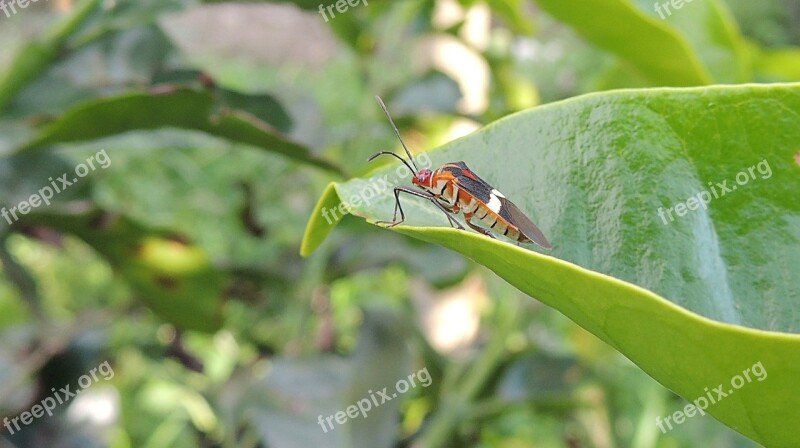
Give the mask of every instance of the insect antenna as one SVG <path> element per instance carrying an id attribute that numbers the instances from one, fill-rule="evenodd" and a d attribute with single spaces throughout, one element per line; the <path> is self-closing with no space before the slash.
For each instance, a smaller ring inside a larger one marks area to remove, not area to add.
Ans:
<path id="1" fill-rule="evenodd" d="M 380 97 L 376 95 L 376 99 L 388 119 L 400 141 L 407 155 L 410 162 L 415 168 L 412 172 L 416 173 L 419 171 L 411 155 L 409 150 L 403 140 L 400 134 L 398 129 L 392 119 L 383 101 Z"/>
<path id="2" fill-rule="evenodd" d="M 368 162 L 369 162 L 381 155 L 389 155 L 394 157 L 398 159 L 402 162 L 411 170 L 412 174 L 416 174 L 416 172 L 406 160 L 396 154 L 392 152 L 386 151 L 381 151 L 369 157 Z"/>

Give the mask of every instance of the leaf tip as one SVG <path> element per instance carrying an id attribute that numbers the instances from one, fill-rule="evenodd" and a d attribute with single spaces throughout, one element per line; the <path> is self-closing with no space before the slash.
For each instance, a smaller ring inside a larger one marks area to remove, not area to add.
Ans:
<path id="1" fill-rule="evenodd" d="M 338 195 L 335 186 L 336 184 L 332 182 L 326 188 L 317 203 L 313 211 L 305 230 L 300 250 L 300 255 L 304 257 L 308 257 L 319 247 L 339 221 L 335 218 L 336 214 L 332 216 L 325 211 L 338 208 L 342 202 Z"/>

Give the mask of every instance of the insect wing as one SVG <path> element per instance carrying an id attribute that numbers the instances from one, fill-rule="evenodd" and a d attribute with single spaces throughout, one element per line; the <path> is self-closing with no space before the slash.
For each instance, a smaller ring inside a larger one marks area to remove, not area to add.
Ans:
<path id="1" fill-rule="evenodd" d="M 541 247 L 548 250 L 552 249 L 552 245 L 547 240 L 544 235 L 540 230 L 517 206 L 504 197 L 500 198 L 501 206 L 501 211 L 506 210 L 511 218 L 509 221 L 518 228 L 520 232 Z"/>
<path id="2" fill-rule="evenodd" d="M 538 227 L 512 202 L 469 169 L 463 161 L 445 165 L 442 169 L 453 174 L 457 181 L 459 186 L 511 224 L 517 227 L 522 234 L 535 243 L 547 250 L 552 249 L 551 245 Z"/>
<path id="3" fill-rule="evenodd" d="M 452 174 L 460 188 L 464 190 L 483 203 L 488 204 L 491 199 L 493 188 L 486 182 L 469 169 L 464 162 L 457 162 L 444 165 L 441 170 Z"/>

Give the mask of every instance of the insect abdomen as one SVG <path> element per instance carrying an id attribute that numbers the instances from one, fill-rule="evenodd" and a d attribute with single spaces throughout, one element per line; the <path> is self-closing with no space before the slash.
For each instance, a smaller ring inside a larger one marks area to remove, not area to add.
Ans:
<path id="1" fill-rule="evenodd" d="M 474 216 L 483 223 L 486 228 L 497 234 L 503 235 L 513 240 L 521 242 L 530 242 L 526 237 L 519 232 L 518 228 L 503 218 L 493 211 L 485 204 L 480 204 L 475 211 Z"/>
<path id="2" fill-rule="evenodd" d="M 464 212 L 465 217 L 474 217 L 481 221 L 485 227 L 493 233 L 505 236 L 509 239 L 523 243 L 533 242 L 518 230 L 519 228 L 496 212 L 491 207 L 500 207 L 500 202 L 496 204 L 490 201 L 490 204 L 483 203 L 474 196 L 464 189 L 459 187 L 456 181 L 442 179 L 435 184 L 433 193 L 440 197 L 456 211 Z"/>

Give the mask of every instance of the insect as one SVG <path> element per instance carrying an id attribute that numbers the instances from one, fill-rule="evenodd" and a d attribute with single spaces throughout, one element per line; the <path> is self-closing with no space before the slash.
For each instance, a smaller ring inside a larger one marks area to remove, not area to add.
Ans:
<path id="1" fill-rule="evenodd" d="M 474 173 L 463 161 L 447 164 L 433 171 L 427 169 L 419 170 L 381 98 L 376 96 L 377 101 L 394 129 L 408 157 L 407 161 L 393 152 L 381 151 L 371 156 L 367 161 L 371 161 L 381 155 L 387 155 L 395 157 L 405 164 L 414 175 L 412 182 L 416 189 L 400 186 L 394 187 L 395 209 L 392 221 L 378 221 L 378 224 L 388 224 L 389 228 L 404 222 L 405 216 L 400 200 L 400 192 L 426 199 L 443 211 L 453 227 L 464 230 L 463 226 L 452 216 L 462 212 L 468 226 L 477 232 L 493 238 L 492 231 L 501 234 L 518 243 L 534 243 L 548 250 L 553 248 L 538 227 L 514 204 L 501 193 Z M 487 228 L 480 227 L 472 223 L 475 218 Z M 396 219 L 399 210 L 401 220 Z"/>

